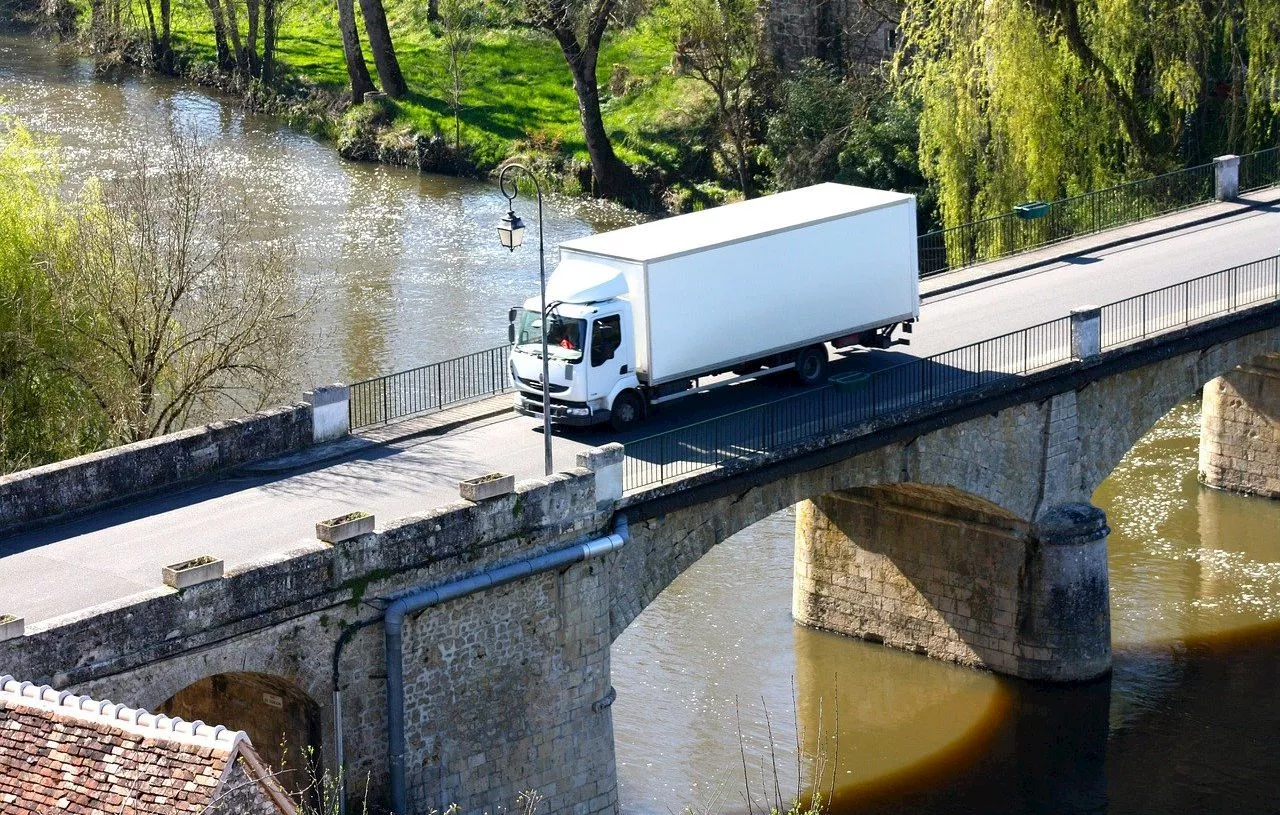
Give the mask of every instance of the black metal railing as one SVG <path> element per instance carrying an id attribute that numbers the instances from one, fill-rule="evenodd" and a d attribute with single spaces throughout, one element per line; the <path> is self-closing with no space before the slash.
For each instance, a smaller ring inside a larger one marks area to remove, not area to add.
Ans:
<path id="1" fill-rule="evenodd" d="M 1207 275 L 1110 304 L 1101 309 L 1101 341 L 1103 349 L 1110 349 L 1171 330 L 1280 299 L 1280 256 L 1274 256 Z"/>
<path id="2" fill-rule="evenodd" d="M 865 423 L 1059 365 L 1072 359 L 1071 317 L 1062 318 L 929 357 L 866 373 L 842 376 L 827 386 L 627 443 L 623 482 L 628 491 L 659 485 L 741 460 L 761 458 L 777 450 L 798 445 Z M 1105 350 L 1221 315 L 1280 300 L 1280 256 L 1275 256 L 1103 306 L 1100 319 L 1101 345 Z"/>
<path id="3" fill-rule="evenodd" d="M 1280 148 L 1271 148 L 1241 156 L 1239 166 L 1239 186 L 1240 192 L 1248 192 L 1280 184 Z"/>
<path id="4" fill-rule="evenodd" d="M 512 389 L 508 364 L 511 345 L 498 347 L 392 374 L 354 383 L 350 387 L 349 417 L 351 430 L 357 430 L 436 411 L 465 402 L 506 392 Z"/>
<path id="5" fill-rule="evenodd" d="M 1149 218 L 1166 214 L 1213 200 L 1215 191 L 1214 165 L 1205 164 L 1050 202 L 1043 217 L 1026 218 L 1012 212 L 919 236 L 918 253 L 921 278 L 925 278 Z"/>

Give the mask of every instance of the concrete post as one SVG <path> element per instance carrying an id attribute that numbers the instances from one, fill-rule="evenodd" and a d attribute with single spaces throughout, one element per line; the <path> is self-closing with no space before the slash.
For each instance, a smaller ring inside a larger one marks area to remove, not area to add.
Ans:
<path id="1" fill-rule="evenodd" d="M 1084 361 L 1097 357 L 1101 352 L 1101 328 L 1100 324 L 1101 308 L 1096 306 L 1082 306 L 1071 311 L 1071 352 L 1074 359 Z"/>
<path id="2" fill-rule="evenodd" d="M 615 502 L 622 497 L 624 485 L 623 463 L 625 458 L 625 447 L 618 443 L 610 443 L 601 447 L 578 453 L 576 461 L 578 467 L 593 471 L 595 475 L 596 502 L 598 507 Z"/>
<path id="3" fill-rule="evenodd" d="M 1219 201 L 1225 201 L 1237 198 L 1239 194 L 1239 167 L 1240 157 L 1235 155 L 1220 156 L 1213 160 L 1215 175 L 1215 198 Z"/>
<path id="4" fill-rule="evenodd" d="M 1022 577 L 1018 613 L 1017 676 L 1027 679 L 1057 682 L 1085 681 L 1106 675 L 1111 670 L 1111 646 L 1107 544 L 1108 529 L 1104 511 L 1090 504 L 1068 503 L 1053 508 L 1032 528 L 1027 567 Z"/>
<path id="5" fill-rule="evenodd" d="M 1238 492 L 1280 499 L 1280 354 L 1266 354 L 1206 384 L 1203 391 L 1199 460 L 1200 480 L 1208 486 Z"/>
<path id="6" fill-rule="evenodd" d="M 349 387 L 341 384 L 327 385 L 303 393 L 303 401 L 312 406 L 313 432 L 313 443 L 320 443 L 346 437 L 349 432 L 349 407 L 350 391 Z"/>

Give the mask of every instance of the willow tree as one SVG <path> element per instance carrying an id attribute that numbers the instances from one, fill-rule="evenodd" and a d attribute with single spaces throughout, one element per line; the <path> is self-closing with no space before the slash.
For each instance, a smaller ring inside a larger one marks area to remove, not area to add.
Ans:
<path id="1" fill-rule="evenodd" d="M 1217 3 L 1186 0 L 908 0 L 904 12 L 898 72 L 902 90 L 920 104 L 920 156 L 923 171 L 937 187 L 943 222 L 952 225 L 1006 209 L 1021 200 L 1058 197 L 1127 178 L 1163 171 L 1204 158 L 1204 150 L 1243 151 L 1275 143 L 1280 59 L 1280 3 L 1275 0 L 1223 0 Z"/>

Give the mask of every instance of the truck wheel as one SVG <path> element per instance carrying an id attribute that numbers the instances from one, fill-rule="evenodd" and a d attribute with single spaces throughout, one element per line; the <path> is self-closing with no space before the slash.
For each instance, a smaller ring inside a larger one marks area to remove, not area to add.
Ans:
<path id="1" fill-rule="evenodd" d="M 644 405 L 639 395 L 633 390 L 622 391 L 615 399 L 610 414 L 610 425 L 615 432 L 625 432 L 633 428 L 640 423 L 644 417 Z"/>
<path id="2" fill-rule="evenodd" d="M 827 354 L 824 345 L 805 347 L 796 353 L 794 373 L 801 384 L 808 386 L 817 384 L 825 380 L 827 365 Z"/>

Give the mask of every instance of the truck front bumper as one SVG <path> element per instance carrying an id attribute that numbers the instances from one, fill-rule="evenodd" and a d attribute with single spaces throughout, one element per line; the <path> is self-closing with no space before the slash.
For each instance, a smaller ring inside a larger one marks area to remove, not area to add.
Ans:
<path id="1" fill-rule="evenodd" d="M 550 419 L 553 424 L 569 426 L 589 426 L 607 422 L 610 416 L 609 409 L 594 409 L 589 406 L 578 403 L 560 403 L 553 399 L 550 408 Z M 541 396 L 517 392 L 515 396 L 515 412 L 525 416 L 541 418 L 543 414 L 543 406 Z"/>

